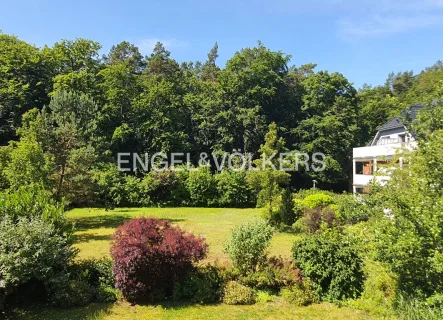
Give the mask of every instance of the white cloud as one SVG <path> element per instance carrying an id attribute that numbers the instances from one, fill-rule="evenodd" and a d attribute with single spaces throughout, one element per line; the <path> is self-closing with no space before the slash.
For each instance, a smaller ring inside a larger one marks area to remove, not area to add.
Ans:
<path id="1" fill-rule="evenodd" d="M 151 38 L 147 38 L 137 42 L 137 45 L 141 53 L 147 55 L 151 54 L 157 42 L 161 42 L 167 50 L 172 51 L 172 49 L 177 48 L 184 48 L 189 46 L 189 43 L 185 41 L 174 39 L 165 39 Z"/>
<path id="2" fill-rule="evenodd" d="M 337 20 L 338 32 L 339 37 L 346 40 L 351 40 L 360 38 L 382 36 L 406 32 L 419 29 L 431 27 L 443 27 L 443 0 L 403 0 L 402 2 L 391 0 L 374 0 L 370 2 L 365 1 L 360 3 L 361 7 L 358 9 L 354 7 L 349 10 L 346 17 L 342 17 Z"/>
<path id="3" fill-rule="evenodd" d="M 442 16 L 434 15 L 404 16 L 386 15 L 382 16 L 376 15 L 371 17 L 367 17 L 361 21 L 343 19 L 338 21 L 340 37 L 344 39 L 349 40 L 371 36 L 376 36 L 394 34 L 428 27 L 437 26 L 443 26 L 443 20 Z"/>

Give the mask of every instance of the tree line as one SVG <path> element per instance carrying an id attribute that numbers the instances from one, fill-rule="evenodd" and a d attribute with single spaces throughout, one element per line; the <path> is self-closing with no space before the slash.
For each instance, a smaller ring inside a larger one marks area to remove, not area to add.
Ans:
<path id="1" fill-rule="evenodd" d="M 156 153 L 187 152 L 197 156 L 202 152 L 217 153 L 239 150 L 257 155 L 262 148 L 271 124 L 275 127 L 287 150 L 309 153 L 320 152 L 325 153 L 327 169 L 321 172 L 299 171 L 291 174 L 290 185 L 295 188 L 311 187 L 313 178 L 320 182 L 320 187 L 337 191 L 349 189 L 351 173 L 352 148 L 369 142 L 379 126 L 409 105 L 428 102 L 438 95 L 438 83 L 443 80 L 443 65 L 440 61 L 416 75 L 409 71 L 389 75 L 385 84 L 373 87 L 365 84 L 359 91 L 339 72 L 317 71 L 314 63 L 298 66 L 291 64 L 291 56 L 280 51 L 272 51 L 259 41 L 255 47 L 241 49 L 221 67 L 217 65 L 218 51 L 217 42 L 209 52 L 205 62 L 177 62 L 160 42 L 149 56 L 143 56 L 135 45 L 125 41 L 113 46 L 107 54 L 100 56 L 101 45 L 97 42 L 85 39 L 65 40 L 40 48 L 7 34 L 0 33 L 0 147 L 0 188 L 4 189 L 38 181 L 44 184 L 58 196 L 66 196 L 64 189 L 74 193 L 73 199 L 85 193 L 85 183 L 98 171 L 105 177 L 115 164 L 118 152 Z M 113 173 L 113 179 L 120 179 Z"/>

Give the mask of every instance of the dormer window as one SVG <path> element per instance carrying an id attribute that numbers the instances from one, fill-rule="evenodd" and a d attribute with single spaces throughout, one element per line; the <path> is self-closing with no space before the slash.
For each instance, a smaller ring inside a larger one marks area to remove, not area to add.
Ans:
<path id="1" fill-rule="evenodd" d="M 406 134 L 399 134 L 398 137 L 398 142 L 401 143 L 405 143 L 406 141 Z"/>

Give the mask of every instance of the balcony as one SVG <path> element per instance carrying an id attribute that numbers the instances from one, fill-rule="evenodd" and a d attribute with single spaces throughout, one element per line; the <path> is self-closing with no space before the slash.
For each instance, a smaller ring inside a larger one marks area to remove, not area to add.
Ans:
<path id="1" fill-rule="evenodd" d="M 353 158 L 356 159 L 361 158 L 359 159 L 378 158 L 385 157 L 389 158 L 395 155 L 397 151 L 402 148 L 407 148 L 405 149 L 411 150 L 416 147 L 416 142 L 412 141 L 407 143 L 398 142 L 397 138 L 394 142 L 388 143 L 388 142 L 373 146 L 359 147 L 353 149 Z M 382 139 L 385 140 L 393 140 L 395 139 Z"/>
<path id="2" fill-rule="evenodd" d="M 372 175 L 358 174 L 354 174 L 353 177 L 353 185 L 356 186 L 366 186 L 370 184 L 374 179 L 375 178 L 377 182 L 378 182 L 382 185 L 388 180 L 391 178 L 388 176 L 379 176 L 375 177 Z"/>

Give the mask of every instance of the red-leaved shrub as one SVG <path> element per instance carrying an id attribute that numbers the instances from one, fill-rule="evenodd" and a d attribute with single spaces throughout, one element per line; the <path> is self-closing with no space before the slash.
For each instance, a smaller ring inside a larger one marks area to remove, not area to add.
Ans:
<path id="1" fill-rule="evenodd" d="M 207 250 L 207 245 L 204 240 L 184 232 L 180 229 L 171 225 L 167 220 L 161 220 L 150 218 L 138 218 L 126 222 L 117 229 L 114 235 L 114 239 L 111 249 L 111 254 L 114 261 L 113 266 L 113 272 L 115 276 L 116 286 L 127 300 L 131 302 L 140 302 L 157 301 L 168 296 L 172 295 L 174 282 L 182 280 L 193 268 L 193 264 L 205 257 Z"/>

